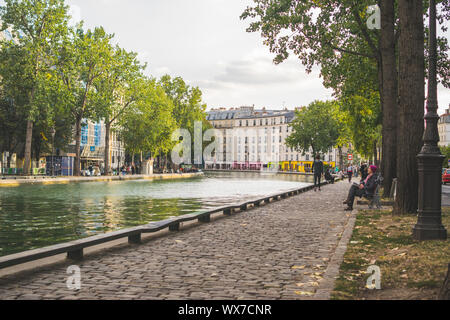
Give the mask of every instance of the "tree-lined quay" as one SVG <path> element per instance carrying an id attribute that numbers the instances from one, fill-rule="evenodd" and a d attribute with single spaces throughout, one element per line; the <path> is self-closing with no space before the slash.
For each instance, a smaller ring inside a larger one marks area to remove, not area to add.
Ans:
<path id="1" fill-rule="evenodd" d="M 450 0 L 378 0 L 305 1 L 301 0 L 255 0 L 232 14 L 249 24 L 242 34 L 257 32 L 272 55 L 268 60 L 259 56 L 259 48 L 242 60 L 235 60 L 238 52 L 251 52 L 247 47 L 214 61 L 193 49 L 175 37 L 192 33 L 183 19 L 160 18 L 157 36 L 170 29 L 163 26 L 164 22 L 177 27 L 176 33 L 146 41 L 159 46 L 138 53 L 124 49 L 103 26 L 87 28 L 84 21 L 75 21 L 67 0 L 3 0 L 0 9 L 0 185 L 5 192 L 0 194 L 0 257 L 0 269 L 64 253 L 71 260 L 20 273 L 11 268 L 10 275 L 0 278 L 0 299 L 328 299 L 350 236 L 357 238 L 361 227 L 371 239 L 372 221 L 354 228 L 353 202 L 356 194 L 369 200 L 371 210 L 374 204 L 392 205 L 392 221 L 409 221 L 407 215 L 418 215 L 408 241 L 422 245 L 425 240 L 442 248 L 448 237 L 442 218 L 442 185 L 450 181 L 450 146 L 445 137 L 450 130 L 450 108 L 440 117 L 438 87 L 450 88 L 449 38 Z M 270 73 L 263 65 L 286 63 L 292 54 L 299 59 L 307 74 L 318 69 L 325 94 L 310 94 L 308 84 L 291 99 L 286 88 L 304 75 Z M 181 177 L 193 172 L 205 178 L 164 184 L 133 182 L 127 180 Z M 207 107 L 201 89 L 176 76 L 162 74 L 161 70 L 174 70 L 189 77 L 191 83 L 204 84 L 208 99 L 216 99 L 216 108 Z M 85 248 L 127 236 L 129 243 L 107 248 L 83 258 Z M 67 266 L 82 270 L 81 288 L 72 289 L 67 281 Z M 211 31 L 211 22 L 202 27 L 221 41 L 208 47 L 220 51 L 224 36 Z M 159 62 L 156 56 L 163 47 L 178 55 Z M 151 71 L 139 58 L 148 54 L 157 61 Z M 142 241 L 141 233 L 156 233 L 168 227 L 165 237 L 149 237 Z M 253 99 L 256 104 L 224 107 L 238 100 Z M 377 259 L 364 259 L 379 279 Z M 197 78 L 179 66 L 205 70 Z M 376 233 L 380 241 L 395 240 L 384 230 Z M 181 12 L 184 19 L 189 10 L 206 12 L 190 4 Z M 201 64 L 194 66 L 188 57 L 193 50 Z M 68 184 L 75 181 L 106 181 L 98 184 Z M 323 177 L 330 184 L 321 193 L 320 182 Z M 291 109 L 276 104 L 290 98 Z M 349 183 L 334 183 L 335 178 L 349 177 Z M 67 189 L 41 185 L 67 183 Z M 331 91 L 333 97 L 323 102 L 313 96 L 328 96 Z M 161 45 L 166 37 L 178 48 Z M 374 248 L 358 246 L 358 255 Z M 448 292 L 450 269 L 442 292 Z M 221 212 L 223 217 L 211 220 L 211 214 Z M 383 225 L 388 226 L 389 215 L 383 215 Z M 247 213 L 248 205 L 256 208 Z M 271 203 L 274 197 L 282 202 Z"/>

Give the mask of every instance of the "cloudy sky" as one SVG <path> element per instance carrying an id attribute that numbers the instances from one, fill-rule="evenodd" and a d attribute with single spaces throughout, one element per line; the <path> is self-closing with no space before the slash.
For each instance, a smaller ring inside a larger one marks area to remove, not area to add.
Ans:
<path id="1" fill-rule="evenodd" d="M 249 21 L 241 21 L 239 17 L 246 7 L 252 4 L 252 0 L 66 0 L 72 9 L 72 15 L 75 20 L 84 20 L 87 27 L 102 25 L 110 33 L 114 33 L 119 44 L 126 49 L 138 52 L 141 60 L 148 63 L 147 74 L 158 77 L 166 73 L 184 78 L 189 84 L 200 87 L 204 94 L 204 100 L 209 108 L 218 107 L 236 107 L 244 105 L 252 105 L 277 109 L 285 107 L 291 108 L 308 104 L 317 99 L 331 99 L 331 91 L 324 88 L 318 72 L 307 75 L 299 60 L 292 56 L 288 61 L 276 66 L 272 63 L 273 56 L 263 44 L 259 34 L 246 32 Z M 441 112 L 450 105 L 450 91 L 440 88 L 440 102 Z"/>
<path id="2" fill-rule="evenodd" d="M 306 105 L 314 100 L 331 98 L 331 92 L 323 87 L 317 72 L 307 75 L 299 61 L 293 58 L 281 65 L 275 66 L 272 61 L 273 56 L 266 47 L 262 45 L 262 38 L 257 34 L 246 33 L 247 21 L 241 21 L 239 17 L 246 7 L 252 3 L 250 0 L 97 0 L 69 0 L 74 18 L 84 20 L 87 26 L 103 25 L 110 33 L 115 34 L 120 45 L 128 49 L 139 53 L 141 60 L 148 63 L 147 74 L 159 77 L 166 73 L 175 76 L 181 76 L 191 85 L 199 86 L 204 94 L 204 100 L 209 107 L 235 107 L 245 105 L 263 106 L 276 109 Z"/>

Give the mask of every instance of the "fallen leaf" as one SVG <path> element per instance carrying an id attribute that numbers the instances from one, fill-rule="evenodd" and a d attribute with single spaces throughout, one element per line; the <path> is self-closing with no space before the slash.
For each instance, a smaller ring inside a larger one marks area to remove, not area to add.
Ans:
<path id="1" fill-rule="evenodd" d="M 309 284 L 314 287 L 318 287 L 319 285 L 319 283 L 317 282 L 310 282 Z"/>
<path id="2" fill-rule="evenodd" d="M 304 283 L 297 283 L 296 285 L 299 287 L 302 287 L 306 284 Z"/>
<path id="3" fill-rule="evenodd" d="M 402 253 L 397 256 L 401 257 L 406 256 L 406 253 Z"/>
<path id="4" fill-rule="evenodd" d="M 185 243 L 183 241 L 179 240 L 175 240 L 176 243 Z"/>
<path id="5" fill-rule="evenodd" d="M 306 266 L 293 266 L 291 269 L 295 270 L 298 269 L 302 270 L 306 268 Z"/>
<path id="6" fill-rule="evenodd" d="M 313 296 L 314 294 L 313 292 L 299 291 L 295 291 L 295 294 L 305 296 Z"/>

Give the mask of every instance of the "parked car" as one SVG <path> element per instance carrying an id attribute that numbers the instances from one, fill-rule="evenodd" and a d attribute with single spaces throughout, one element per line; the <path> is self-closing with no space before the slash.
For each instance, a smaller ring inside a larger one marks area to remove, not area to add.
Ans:
<path id="1" fill-rule="evenodd" d="M 442 182 L 444 185 L 448 183 L 450 183 L 450 169 L 444 169 L 442 177 Z"/>

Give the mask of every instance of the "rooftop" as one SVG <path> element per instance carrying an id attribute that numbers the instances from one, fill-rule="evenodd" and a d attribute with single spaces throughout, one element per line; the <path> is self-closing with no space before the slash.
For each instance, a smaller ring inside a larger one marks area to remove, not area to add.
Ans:
<path id="1" fill-rule="evenodd" d="M 254 106 L 243 106 L 238 108 L 231 108 L 227 110 L 226 108 L 222 108 L 212 109 L 208 111 L 207 120 L 222 120 L 245 119 L 252 119 L 272 117 L 281 116 L 285 116 L 289 121 L 294 118 L 295 112 L 292 110 L 269 110 L 265 108 L 257 110 L 254 109 Z"/>

